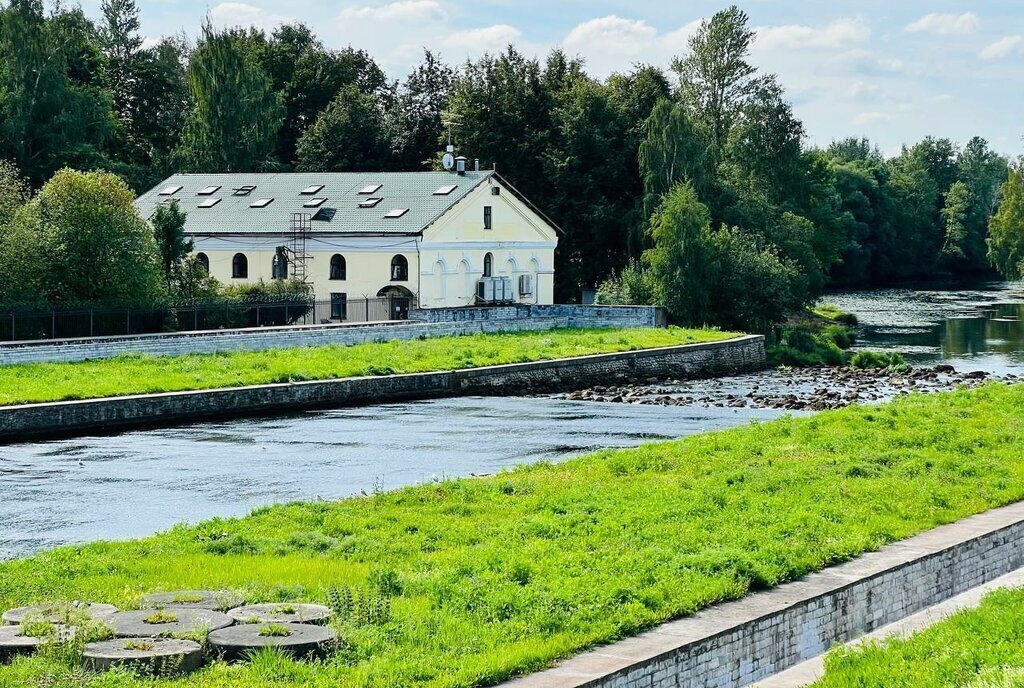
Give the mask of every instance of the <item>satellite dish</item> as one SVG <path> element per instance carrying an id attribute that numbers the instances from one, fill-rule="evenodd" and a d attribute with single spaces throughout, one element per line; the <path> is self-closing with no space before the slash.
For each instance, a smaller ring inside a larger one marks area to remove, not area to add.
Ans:
<path id="1" fill-rule="evenodd" d="M 442 159 L 442 164 L 445 170 L 451 170 L 454 166 L 454 156 L 450 153 L 445 153 Z"/>

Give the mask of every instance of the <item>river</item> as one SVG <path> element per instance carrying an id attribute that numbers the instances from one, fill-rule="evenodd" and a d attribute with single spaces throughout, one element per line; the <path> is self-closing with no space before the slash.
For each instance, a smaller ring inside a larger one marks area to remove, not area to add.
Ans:
<path id="1" fill-rule="evenodd" d="M 242 420 L 0 447 L 0 558 L 14 558 L 59 545 L 143 536 L 183 521 L 193 522 L 216 516 L 239 516 L 260 505 L 302 499 L 332 499 L 450 477 L 492 473 L 521 463 L 562 459 L 598 448 L 626 446 L 774 418 L 785 411 L 772 409 L 730 408 L 698 403 L 679 406 L 599 403 L 550 398 L 491 398 L 461 398 L 317 411 L 281 417 Z M 863 346 L 901 351 L 917 363 L 950 362 L 961 368 L 1024 373 L 1024 292 L 1019 285 L 994 284 L 963 291 L 895 290 L 833 294 L 825 299 L 859 316 Z M 687 384 L 690 391 L 770 387 L 783 382 L 772 372 Z"/>

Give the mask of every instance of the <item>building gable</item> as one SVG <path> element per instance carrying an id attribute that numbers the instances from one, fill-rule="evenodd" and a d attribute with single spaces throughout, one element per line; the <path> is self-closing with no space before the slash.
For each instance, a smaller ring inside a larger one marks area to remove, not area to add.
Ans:
<path id="1" fill-rule="evenodd" d="M 556 228 L 545 218 L 525 202 L 497 175 L 491 177 L 461 199 L 426 229 L 423 234 L 424 249 L 430 245 L 482 244 L 511 243 L 556 246 L 558 238 Z M 485 207 L 491 208 L 490 213 L 492 229 L 485 229 Z"/>

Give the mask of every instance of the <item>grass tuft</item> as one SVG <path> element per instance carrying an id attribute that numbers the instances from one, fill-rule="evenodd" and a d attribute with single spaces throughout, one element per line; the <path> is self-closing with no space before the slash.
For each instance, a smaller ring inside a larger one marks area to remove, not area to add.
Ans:
<path id="1" fill-rule="evenodd" d="M 261 627 L 259 631 L 259 635 L 265 637 L 287 637 L 292 635 L 292 630 L 286 625 L 278 623 L 270 623 Z"/>

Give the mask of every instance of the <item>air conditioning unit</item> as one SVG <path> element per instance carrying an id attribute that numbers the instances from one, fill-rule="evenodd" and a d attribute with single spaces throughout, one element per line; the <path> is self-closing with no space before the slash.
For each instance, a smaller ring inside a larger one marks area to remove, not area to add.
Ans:
<path id="1" fill-rule="evenodd" d="M 511 277 L 486 277 L 477 281 L 476 286 L 476 301 L 479 303 L 496 303 L 513 302 L 515 298 Z"/>
<path id="2" fill-rule="evenodd" d="M 491 278 L 483 278 L 478 281 L 476 285 L 476 301 L 481 302 L 490 303 L 494 301 L 494 280 Z"/>
<path id="3" fill-rule="evenodd" d="M 533 276 L 529 274 L 523 274 L 519 276 L 519 292 L 520 296 L 529 296 L 533 294 Z"/>

